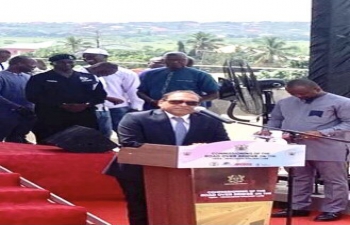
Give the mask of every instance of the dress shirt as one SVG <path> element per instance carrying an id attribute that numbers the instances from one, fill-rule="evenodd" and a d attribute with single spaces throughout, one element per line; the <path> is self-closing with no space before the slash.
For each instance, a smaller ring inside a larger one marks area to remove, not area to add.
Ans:
<path id="1" fill-rule="evenodd" d="M 176 116 L 165 111 L 165 112 L 169 119 L 171 123 L 173 129 L 175 132 L 175 128 L 177 121 L 175 120 L 170 118 L 177 117 L 179 116 Z M 183 118 L 184 122 L 184 126 L 186 127 L 187 131 L 189 130 L 190 126 L 190 117 L 189 119 L 190 115 L 188 113 L 187 115 L 180 117 Z"/>
<path id="2" fill-rule="evenodd" d="M 105 106 L 111 109 L 111 108 L 130 107 L 137 110 L 142 110 L 144 101 L 137 96 L 137 89 L 140 85 L 140 81 L 138 75 L 134 72 L 128 69 L 119 66 L 117 72 L 113 74 L 108 76 L 100 77 L 100 80 L 104 80 L 105 84 L 104 88 L 107 93 L 107 96 L 112 97 L 118 98 L 124 101 L 124 102 L 120 104 L 116 104 L 116 105 L 109 101 L 105 100 Z M 84 67 L 83 69 L 79 69 L 79 71 L 84 72 L 88 72 Z"/>
<path id="3" fill-rule="evenodd" d="M 120 104 L 115 105 L 112 103 L 107 101 L 105 105 L 109 108 L 117 108 L 129 106 L 133 109 L 142 110 L 144 101 L 137 96 L 137 93 L 140 82 L 138 75 L 134 72 L 128 69 L 122 67 L 118 67 L 118 71 L 114 74 L 108 76 L 102 77 L 106 82 L 107 86 L 105 89 L 109 97 L 115 97 L 123 100 L 124 102 Z"/>
<path id="4" fill-rule="evenodd" d="M 8 67 L 8 63 L 7 62 L 4 62 L 0 63 L 0 71 L 3 71 L 7 69 Z"/>

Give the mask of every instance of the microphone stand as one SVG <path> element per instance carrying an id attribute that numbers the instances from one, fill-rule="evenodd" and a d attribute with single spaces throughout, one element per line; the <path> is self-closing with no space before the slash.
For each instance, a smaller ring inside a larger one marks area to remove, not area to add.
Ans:
<path id="1" fill-rule="evenodd" d="M 291 138 L 289 142 L 290 143 L 295 143 L 296 139 L 297 139 L 305 135 L 305 136 L 309 136 L 319 138 L 336 141 L 346 143 L 350 143 L 350 141 L 342 139 L 335 138 L 327 136 L 321 136 L 309 134 L 302 132 L 293 130 L 277 128 L 261 125 L 257 125 L 249 123 L 237 121 L 219 116 L 211 112 L 201 111 L 197 111 L 197 112 L 202 114 L 216 119 L 221 121 L 222 122 L 230 124 L 234 123 L 244 125 L 262 128 L 264 129 L 271 130 L 281 131 L 290 134 Z M 288 187 L 287 196 L 287 210 L 286 225 L 292 225 L 292 218 L 293 214 L 292 203 L 293 192 L 294 176 L 294 168 L 290 167 L 289 166 L 288 172 L 288 176 L 287 183 Z M 265 140 L 268 141 L 268 139 Z"/>
<path id="2" fill-rule="evenodd" d="M 294 169 L 293 167 L 289 167 L 288 169 L 287 186 L 288 187 L 287 192 L 287 210 L 286 225 L 292 225 L 292 219 L 293 213 L 292 204 L 293 194 L 294 176 Z M 295 133 L 291 133 L 291 138 L 289 143 L 295 143 L 296 136 Z"/>
<path id="3" fill-rule="evenodd" d="M 321 136 L 317 135 L 309 134 L 305 132 L 298 131 L 287 129 L 278 128 L 261 125 L 259 125 L 243 122 L 236 121 L 228 118 L 220 117 L 220 119 L 218 118 L 215 119 L 217 119 L 225 123 L 231 124 L 233 123 L 250 126 L 257 127 L 269 130 L 281 131 L 286 133 L 290 133 L 293 137 L 294 134 L 294 139 L 297 138 L 299 138 L 301 136 L 308 136 L 312 137 L 319 138 L 336 141 L 346 143 L 350 143 L 350 140 L 335 138 L 327 136 Z M 206 115 L 210 117 L 215 118 L 203 112 L 198 112 L 204 115 Z"/>

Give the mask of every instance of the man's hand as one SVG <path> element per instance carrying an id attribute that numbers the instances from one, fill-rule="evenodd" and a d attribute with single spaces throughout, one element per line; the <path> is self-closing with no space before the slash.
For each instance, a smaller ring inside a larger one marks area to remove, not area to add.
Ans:
<path id="1" fill-rule="evenodd" d="M 61 109 L 62 108 L 67 111 L 70 112 L 71 112 L 75 113 L 84 111 L 85 109 L 89 107 L 89 104 L 87 103 L 82 103 L 78 104 L 74 103 L 65 103 L 61 105 Z"/>
<path id="2" fill-rule="evenodd" d="M 284 132 L 281 137 L 289 143 L 293 143 L 297 141 L 308 139 L 317 139 L 319 137 L 324 136 L 318 131 L 305 131 L 307 132 L 302 132 L 306 134 L 297 134 L 299 133 L 294 134 L 286 132 Z M 310 136 L 311 134 L 313 136 Z M 309 133 L 310 135 L 308 135 Z"/>
<path id="3" fill-rule="evenodd" d="M 111 102 L 115 105 L 120 104 L 124 102 L 123 100 L 118 98 L 112 97 L 107 96 L 106 99 L 106 100 Z"/>
<path id="4" fill-rule="evenodd" d="M 316 139 L 323 136 L 323 134 L 321 132 L 317 131 L 307 131 L 303 133 L 307 133 L 300 136 L 302 137 L 300 138 L 305 139 Z M 311 134 L 309 135 L 308 135 L 306 134 Z M 309 136 L 311 135 L 312 135 L 313 136 Z"/>
<path id="5" fill-rule="evenodd" d="M 254 133 L 254 135 L 267 136 L 271 136 L 272 133 L 268 130 L 266 129 L 264 129 L 260 131 Z"/>
<path id="6" fill-rule="evenodd" d="M 254 133 L 255 138 L 258 138 L 263 139 L 267 141 L 268 141 L 274 137 L 270 136 L 273 134 L 267 129 L 261 129 L 263 130 Z"/>

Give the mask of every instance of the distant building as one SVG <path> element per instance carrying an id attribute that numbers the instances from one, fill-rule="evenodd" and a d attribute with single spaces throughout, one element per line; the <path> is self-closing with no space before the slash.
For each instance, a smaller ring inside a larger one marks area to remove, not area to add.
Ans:
<path id="1" fill-rule="evenodd" d="M 47 41 L 49 42 L 33 43 L 17 43 L 1 46 L 0 47 L 0 48 L 8 50 L 11 52 L 12 56 L 20 55 L 26 53 L 33 52 L 39 49 L 46 48 L 50 47 L 55 45 L 57 43 L 54 41 Z"/>

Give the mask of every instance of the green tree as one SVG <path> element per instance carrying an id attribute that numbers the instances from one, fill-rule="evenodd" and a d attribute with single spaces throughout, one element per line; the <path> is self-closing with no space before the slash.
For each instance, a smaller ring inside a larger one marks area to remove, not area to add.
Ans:
<path id="1" fill-rule="evenodd" d="M 223 40 L 222 38 L 218 38 L 212 34 L 208 33 L 201 32 L 197 32 L 197 33 L 191 35 L 189 40 L 188 38 L 187 43 L 191 45 L 193 47 L 192 48 L 187 55 L 192 56 L 201 60 L 205 52 L 211 52 L 217 49 L 222 46 L 223 46 Z"/>
<path id="2" fill-rule="evenodd" d="M 296 59 L 292 59 L 290 62 L 290 67 L 295 68 L 300 68 L 305 69 L 309 68 L 309 61 L 308 57 L 300 58 L 302 57 Z"/>
<path id="3" fill-rule="evenodd" d="M 25 54 L 31 57 L 44 58 L 48 58 L 53 55 L 55 54 L 64 53 L 67 51 L 65 47 L 61 45 L 56 45 L 58 46 L 54 46 L 46 48 L 39 49 L 34 52 Z"/>
<path id="4" fill-rule="evenodd" d="M 182 52 L 186 53 L 185 46 L 185 45 L 182 41 L 178 41 L 177 43 L 178 49 L 176 49 L 180 52 Z"/>
<path id="5" fill-rule="evenodd" d="M 83 48 L 86 48 L 91 47 L 92 44 L 89 42 L 85 42 L 83 39 L 74 37 L 75 36 L 68 36 L 63 42 L 65 46 L 70 52 L 75 53 Z"/>
<path id="6" fill-rule="evenodd" d="M 293 51 L 295 51 L 299 49 L 295 46 L 286 46 L 286 43 L 282 40 L 277 37 L 263 37 L 263 38 L 255 40 L 255 41 L 258 45 L 257 47 L 252 55 L 254 62 L 256 65 L 265 66 L 280 66 L 282 63 L 287 61 L 289 57 L 293 56 Z"/>
<path id="7" fill-rule="evenodd" d="M 288 81 L 293 79 L 306 78 L 308 74 L 308 71 L 306 70 L 277 70 L 275 71 L 263 71 L 259 72 L 257 76 L 259 79 L 264 78 L 275 78 L 284 79 L 282 80 Z"/>

